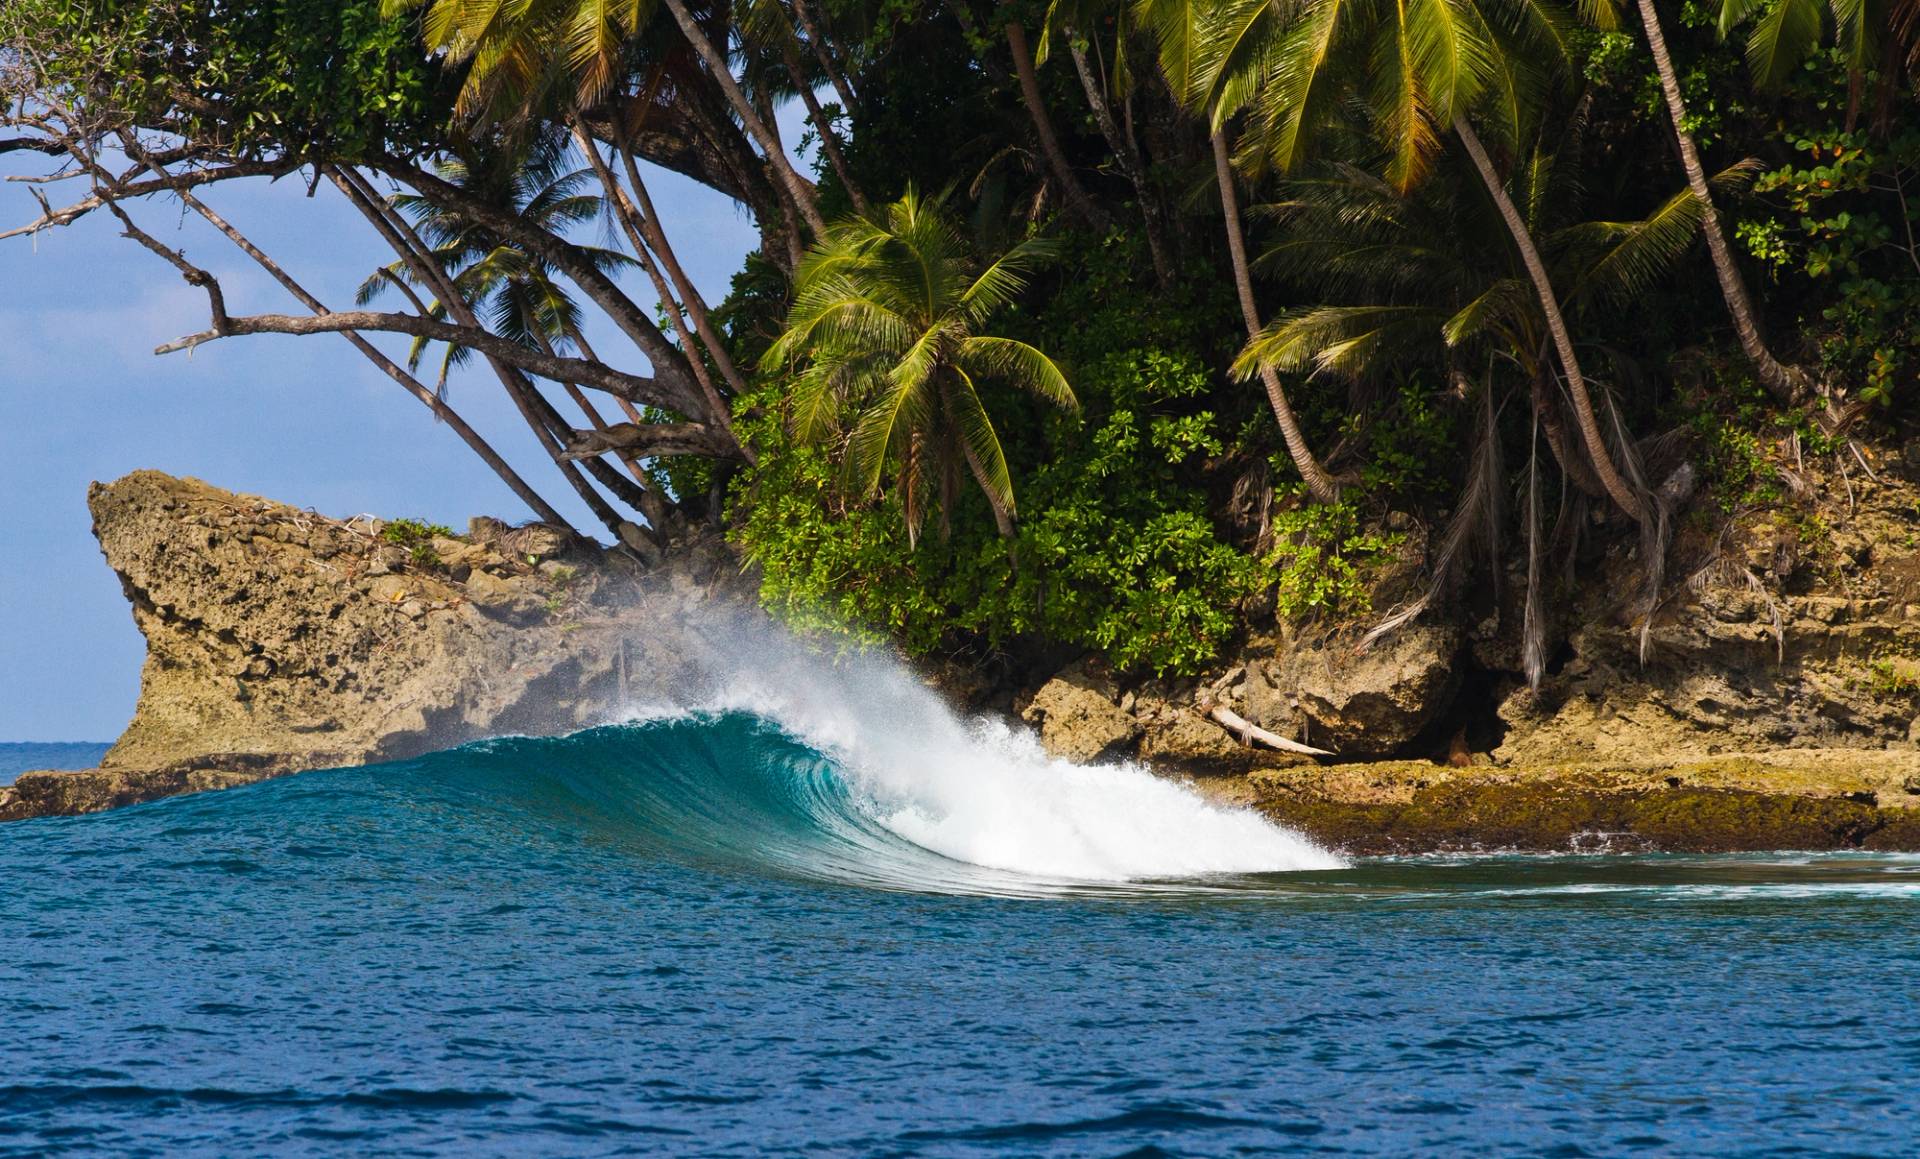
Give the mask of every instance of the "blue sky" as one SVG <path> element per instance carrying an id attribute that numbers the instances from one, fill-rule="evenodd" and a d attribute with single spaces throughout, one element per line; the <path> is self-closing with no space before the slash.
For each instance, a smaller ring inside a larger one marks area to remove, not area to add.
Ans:
<path id="1" fill-rule="evenodd" d="M 88 483 L 151 467 L 338 515 L 418 516 L 460 527 L 474 513 L 523 520 L 531 514 L 454 436 L 336 335 L 223 339 L 186 354 L 152 355 L 155 345 L 206 327 L 206 299 L 157 258 L 118 235 L 117 224 L 103 213 L 61 230 L 0 245 L 0 740 L 113 739 L 131 716 L 145 649 L 117 583 L 92 538 L 85 500 Z M 332 308 L 350 307 L 357 282 L 389 256 L 338 194 L 327 188 L 308 198 L 304 180 L 217 188 L 206 199 Z M 716 301 L 757 239 L 749 218 L 727 199 L 671 174 L 653 169 L 648 183 L 680 257 L 705 295 Z M 598 530 L 483 368 L 456 374 L 449 397 L 538 490 L 585 530 Z M 222 278 L 233 313 L 298 309 L 222 237 L 175 206 L 156 202 L 133 210 L 142 227 Z M 0 219 L 9 227 L 33 218 L 37 208 L 23 185 L 0 186 Z M 618 334 L 588 332 L 603 358 L 622 348 Z M 654 301 L 640 274 L 627 279 L 637 301 Z M 786 140 L 798 140 L 800 125 L 783 115 Z M 0 175 L 29 171 L 18 160 L 0 164 Z"/>

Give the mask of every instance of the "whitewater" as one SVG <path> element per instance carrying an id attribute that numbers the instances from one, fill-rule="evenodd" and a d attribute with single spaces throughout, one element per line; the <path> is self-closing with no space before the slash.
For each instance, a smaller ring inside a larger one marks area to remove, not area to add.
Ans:
<path id="1" fill-rule="evenodd" d="M 724 815 L 722 795 L 749 792 L 802 816 L 806 847 L 756 845 L 753 857 L 774 854 L 790 867 L 867 884 L 966 892 L 1045 892 L 1072 887 L 1340 867 L 1343 860 L 1248 810 L 1211 804 L 1192 789 L 1124 761 L 1085 767 L 1047 756 L 1032 733 L 993 718 L 961 718 L 905 668 L 882 654 L 850 654 L 830 663 L 800 646 L 761 635 L 750 646 L 755 662 L 716 676 L 694 707 L 633 707 L 626 715 L 627 736 L 657 741 L 686 732 L 760 730 L 757 760 L 703 761 L 692 753 L 657 762 L 656 775 L 702 803 L 693 811 L 662 801 L 674 814 Z M 734 628 L 708 627 L 732 635 L 723 653 L 738 655 L 749 634 Z"/>
<path id="2" fill-rule="evenodd" d="M 386 766 L 319 771 L 85 817 L 39 819 L 0 827 L 0 1155 L 551 1155 L 1164 1156 L 1265 1154 L 1890 1155 L 1907 1151 L 1920 1019 L 1899 996 L 1920 955 L 1920 858 L 1852 855 L 1347 858 L 1125 763 L 1083 768 L 1049 759 L 1024 731 L 964 718 L 883 658 L 823 659 L 783 645 L 717 638 L 741 662 L 667 705 L 634 705 L 608 724 L 566 737 L 506 737 Z"/>

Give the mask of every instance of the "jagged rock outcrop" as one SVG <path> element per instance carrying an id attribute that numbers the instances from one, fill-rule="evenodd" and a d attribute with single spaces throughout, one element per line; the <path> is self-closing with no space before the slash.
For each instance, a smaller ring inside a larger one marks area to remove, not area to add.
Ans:
<path id="1" fill-rule="evenodd" d="M 1728 519 L 1713 511 L 1682 513 L 1657 607 L 1647 622 L 1645 565 L 1631 536 L 1596 543 L 1580 560 L 1577 581 L 1554 590 L 1547 612 L 1557 643 L 1536 693 L 1523 675 L 1524 574 L 1480 586 L 1362 650 L 1363 624 L 1253 634 L 1213 672 L 1185 681 L 1103 679 L 1077 691 L 1075 719 L 1102 720 L 1107 750 L 1196 774 L 1228 774 L 1298 762 L 1249 745 L 1209 717 L 1214 705 L 1278 736 L 1332 750 L 1340 761 L 1414 758 L 1507 767 L 1557 767 L 1569 762 L 1640 763 L 1792 749 L 1887 750 L 1920 773 L 1920 468 L 1903 455 L 1874 476 L 1835 480 L 1825 489 L 1850 496 L 1846 509 L 1765 510 Z M 1398 604 L 1420 585 L 1403 572 L 1382 583 L 1377 606 Z M 1130 714 L 1139 727 L 1137 746 L 1118 739 L 1130 731 L 1115 712 Z"/>
<path id="2" fill-rule="evenodd" d="M 1537 696 L 1520 677 L 1512 589 L 1469 629 L 1421 621 L 1361 652 L 1354 624 L 1319 636 L 1257 635 L 1216 671 L 1185 680 L 1125 677 L 1089 656 L 1021 694 L 974 671 L 945 671 L 942 684 L 956 700 L 1018 709 L 1055 754 L 1081 761 L 1135 758 L 1355 852 L 1498 848 L 1920 848 L 1920 487 L 1892 479 L 1861 490 L 1860 519 L 1838 531 L 1738 525 L 1710 550 L 1676 548 L 1690 563 L 1652 619 L 1643 665 L 1631 555 L 1612 553 L 1561 613 L 1569 630 Z M 462 536 L 363 518 L 344 521 L 148 471 L 91 491 L 95 529 L 149 646 L 135 720 L 95 771 L 26 774 L 0 792 L 0 820 L 91 811 L 307 769 L 396 759 L 496 734 L 560 732 L 616 718 L 630 705 L 693 702 L 770 624 L 734 631 L 753 602 L 737 558 L 716 538 L 685 534 L 652 567 L 554 528 L 476 519 Z M 1436 758 L 1329 764 L 1261 743 L 1276 739 L 1333 747 L 1341 761 L 1361 757 Z"/>
<path id="3" fill-rule="evenodd" d="M 628 702 L 665 699 L 673 688 L 709 669 L 699 635 L 677 629 L 714 591 L 740 583 L 738 563 L 717 543 L 693 542 L 672 553 L 670 564 L 651 570 L 557 528 L 476 519 L 465 536 L 364 519 L 344 520 L 143 470 L 89 492 L 95 530 L 107 562 L 119 576 L 148 649 L 135 719 L 96 770 L 76 774 L 28 773 L 0 792 L 0 818 L 85 812 L 200 788 L 217 788 L 304 769 L 391 760 L 503 733 L 549 733 L 606 721 Z"/>
<path id="4" fill-rule="evenodd" d="M 1040 687 L 1021 714 L 1024 720 L 1039 727 L 1042 744 L 1051 754 L 1075 762 L 1089 762 L 1128 753 L 1144 731 L 1139 721 L 1116 704 L 1117 693 L 1110 679 L 1092 675 L 1085 664 L 1075 664 Z"/>
<path id="5" fill-rule="evenodd" d="M 1506 680 L 1497 708 L 1505 736 L 1493 755 L 1503 762 L 1691 756 L 1784 748 L 1883 749 L 1920 754 L 1920 482 L 1888 472 L 1847 482 L 1853 509 L 1829 518 L 1771 512 L 1735 519 L 1703 541 L 1675 545 L 1679 573 L 1648 625 L 1628 593 L 1639 591 L 1638 560 L 1613 555 L 1567 610 L 1568 641 L 1536 696 L 1516 680 Z M 1501 668 L 1510 633 L 1501 632 L 1473 645 L 1486 668 Z M 1502 617 L 1517 624 L 1517 610 Z"/>
<path id="6" fill-rule="evenodd" d="M 1401 750 L 1448 709 L 1459 686 L 1457 659 L 1461 638 L 1459 630 L 1448 623 L 1414 623 L 1363 649 L 1353 634 L 1283 641 L 1268 649 L 1270 656 L 1248 660 L 1246 716 L 1252 723 L 1279 733 L 1298 735 L 1346 757 L 1365 758 L 1385 756 Z"/>

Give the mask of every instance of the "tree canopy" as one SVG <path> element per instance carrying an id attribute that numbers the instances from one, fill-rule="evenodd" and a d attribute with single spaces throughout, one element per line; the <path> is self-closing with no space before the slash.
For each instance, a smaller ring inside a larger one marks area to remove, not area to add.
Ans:
<path id="1" fill-rule="evenodd" d="M 1661 600 L 1680 522 L 1702 484 L 1735 508 L 1779 500 L 1750 481 L 1788 468 L 1768 441 L 1865 465 L 1853 432 L 1905 424 L 1920 368 L 1915 6 L 1732 0 L 1720 7 L 1510 0 L 1382 5 L 1346 0 L 1053 0 L 780 0 L 631 2 L 14 0 L 0 9 L 1 151 L 45 159 L 13 237 L 103 214 L 207 297 L 209 324 L 163 352 L 243 334 L 340 335 L 466 440 L 544 520 L 560 519 L 539 489 L 560 479 L 625 548 L 650 561 L 700 525 L 720 527 L 761 567 L 768 601 L 799 621 L 887 635 L 915 649 L 1099 648 L 1125 665 L 1186 672 L 1265 618 L 1321 617 L 1389 627 L 1525 563 L 1531 676 L 1553 631 L 1547 590 L 1607 539 L 1637 543 L 1642 611 Z M 223 182 L 285 178 L 337 190 L 388 252 L 350 309 L 335 309 L 219 212 Z M 762 241 L 723 300 L 707 301 L 675 251 L 693 236 L 659 214 L 648 180 L 664 167 L 750 213 Z M 139 224 L 157 206 L 202 217 L 293 295 L 300 312 L 243 313 L 201 257 L 167 247 Z M 456 409 L 475 378 L 505 392 L 552 461 L 539 486 L 505 462 Z M 1421 573 L 1395 617 L 1368 604 L 1390 561 Z M 788 106 L 805 115 L 801 141 L 781 139 Z"/>

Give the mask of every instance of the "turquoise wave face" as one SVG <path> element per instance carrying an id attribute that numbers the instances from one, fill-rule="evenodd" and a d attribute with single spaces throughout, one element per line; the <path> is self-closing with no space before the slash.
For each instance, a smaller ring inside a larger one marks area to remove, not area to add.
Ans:
<path id="1" fill-rule="evenodd" d="M 1080 768 L 1047 759 L 1028 738 L 985 724 L 955 734 L 944 751 L 908 756 L 847 741 L 818 748 L 777 723 L 742 711 L 702 711 L 594 729 L 563 738 L 504 738 L 395 766 L 393 771 L 514 826 L 546 821 L 560 830 L 577 829 L 644 855 L 687 864 L 900 890 L 1012 896 L 1117 895 L 1261 888 L 1253 874 L 1337 867 L 1338 859 L 1249 813 L 1215 807 L 1189 791 L 1129 767 Z M 995 826 L 1017 816 L 1015 841 Z"/>
<path id="2" fill-rule="evenodd" d="M 1910 1076 L 1920 1061 L 1920 1020 L 1898 996 L 1920 938 L 1920 859 L 1889 857 L 1500 857 L 1337 862 L 1288 834 L 1126 770 L 1070 770 L 1005 732 L 932 722 L 875 733 L 888 712 L 836 717 L 722 711 L 675 715 L 553 739 L 504 739 L 385 767 L 320 772 L 93 816 L 0 827 L 0 1155 L 999 1155 L 1458 1154 L 1900 1154 L 1910 1149 Z"/>

